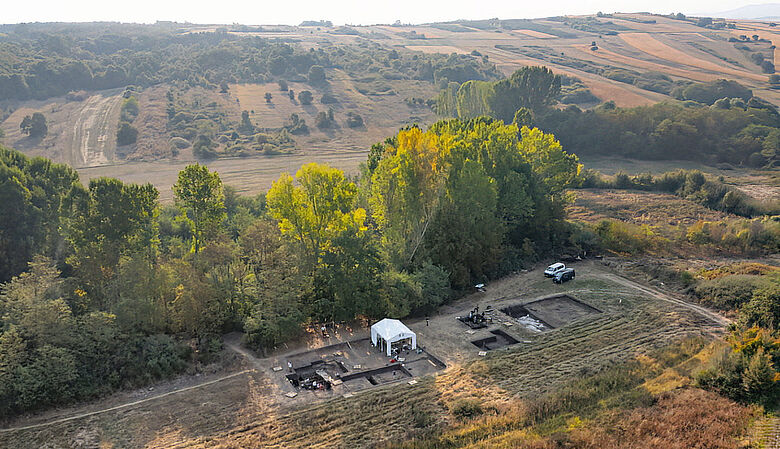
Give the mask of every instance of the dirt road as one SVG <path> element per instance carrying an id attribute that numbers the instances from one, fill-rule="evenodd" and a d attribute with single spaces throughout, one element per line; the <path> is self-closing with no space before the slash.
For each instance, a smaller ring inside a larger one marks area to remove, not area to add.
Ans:
<path id="1" fill-rule="evenodd" d="M 164 397 L 210 385 L 245 374 L 251 371 L 249 369 L 234 373 L 192 386 L 178 389 L 165 393 L 140 400 L 134 401 L 111 407 L 95 411 L 84 413 L 40 423 L 24 426 L 13 427 L 0 429 L 0 433 L 25 430 L 34 429 L 74 420 L 88 417 L 108 412 L 122 409 L 142 404 L 147 402 L 156 400 Z"/>
<path id="2" fill-rule="evenodd" d="M 68 131 L 70 146 L 69 151 L 70 163 L 76 167 L 90 167 L 108 164 L 113 158 L 116 145 L 116 133 L 118 114 L 122 99 L 121 95 L 105 96 L 101 94 L 97 94 L 88 98 L 73 122 L 72 129 Z"/>

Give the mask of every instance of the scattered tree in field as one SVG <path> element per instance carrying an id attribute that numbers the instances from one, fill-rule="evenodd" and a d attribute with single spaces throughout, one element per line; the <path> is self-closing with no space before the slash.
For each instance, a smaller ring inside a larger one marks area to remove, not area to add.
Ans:
<path id="1" fill-rule="evenodd" d="M 346 125 L 350 128 L 359 128 L 364 126 L 363 118 L 358 114 L 352 111 L 346 113 Z"/>
<path id="2" fill-rule="evenodd" d="M 238 131 L 243 134 L 253 134 L 255 130 L 255 126 L 253 124 L 250 119 L 249 112 L 244 110 L 241 115 L 241 119 L 240 123 L 238 127 Z"/>
<path id="3" fill-rule="evenodd" d="M 552 104 L 556 101 L 560 93 L 561 85 L 561 77 L 553 74 L 551 70 L 545 67 L 526 67 L 514 72 L 510 78 L 496 83 L 490 95 L 486 100 L 492 112 L 494 117 L 500 118 L 507 122 L 511 121 L 516 111 L 521 107 L 525 107 L 533 111 L 539 111 L 543 108 Z"/>
<path id="4" fill-rule="evenodd" d="M 313 99 L 313 95 L 310 91 L 306 90 L 299 92 L 298 97 L 299 102 L 303 105 L 309 105 L 312 103 Z"/>
<path id="5" fill-rule="evenodd" d="M 206 242 L 216 237 L 220 230 L 220 226 L 226 217 L 222 184 L 219 175 L 215 172 L 209 172 L 208 167 L 198 164 L 188 165 L 188 166 L 179 173 L 178 179 L 173 188 L 177 205 L 180 211 L 179 219 L 188 225 L 191 238 L 191 251 L 197 253 L 202 249 Z"/>
<path id="6" fill-rule="evenodd" d="M 288 85 L 287 81 L 283 80 L 279 80 L 278 83 L 281 92 L 282 91 L 288 91 Z"/>
<path id="7" fill-rule="evenodd" d="M 138 130 L 129 123 L 127 122 L 121 122 L 116 134 L 117 140 L 117 145 L 121 146 L 126 145 L 130 145 L 136 143 L 138 136 Z"/>
<path id="8" fill-rule="evenodd" d="M 31 137 L 36 138 L 45 137 L 48 132 L 47 122 L 45 116 L 39 112 L 34 112 L 31 117 L 30 115 L 24 117 L 20 125 L 21 131 Z"/>
<path id="9" fill-rule="evenodd" d="M 199 134 L 196 138 L 193 147 L 193 153 L 196 158 L 200 160 L 208 160 L 213 159 L 217 157 L 217 153 L 214 149 L 215 144 L 210 137 L 204 134 Z"/>
<path id="10" fill-rule="evenodd" d="M 294 101 L 295 99 L 295 94 L 294 90 L 290 89 L 288 92 L 288 96 L 291 101 Z"/>
<path id="11" fill-rule="evenodd" d="M 266 103 L 271 103 L 272 98 L 272 94 L 270 92 L 266 92 L 264 96 Z"/>
<path id="12" fill-rule="evenodd" d="M 308 75 L 308 79 L 310 84 L 315 85 L 321 85 L 326 83 L 326 78 L 325 71 L 323 67 L 319 65 L 312 65 L 309 70 Z"/>

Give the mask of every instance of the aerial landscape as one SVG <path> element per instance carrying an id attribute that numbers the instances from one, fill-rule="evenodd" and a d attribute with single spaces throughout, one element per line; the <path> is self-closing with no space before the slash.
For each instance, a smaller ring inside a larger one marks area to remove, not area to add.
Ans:
<path id="1" fill-rule="evenodd" d="M 231 7 L 202 11 L 219 22 L 162 8 L 150 17 L 74 4 L 67 15 L 44 0 L 36 8 L 17 5 L 0 26 L 0 448 L 780 448 L 780 50 L 780 6 L 696 2 L 644 8 L 653 12 L 607 12 L 622 7 L 606 0 L 591 8 L 562 0 L 535 14 L 492 4 L 479 14 L 468 8 L 435 15 L 424 1 L 418 13 L 376 19 L 371 8 L 344 20 L 347 2 L 321 2 L 334 15 L 313 21 L 314 2 L 270 7 L 264 20 Z"/>

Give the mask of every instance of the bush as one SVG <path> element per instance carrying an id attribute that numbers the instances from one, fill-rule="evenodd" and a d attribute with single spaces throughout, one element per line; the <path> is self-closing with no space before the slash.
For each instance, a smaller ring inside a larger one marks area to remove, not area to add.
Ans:
<path id="1" fill-rule="evenodd" d="M 284 91 L 288 91 L 288 83 L 284 80 L 279 80 L 278 83 L 280 90 L 284 92 Z"/>
<path id="2" fill-rule="evenodd" d="M 315 85 L 321 85 L 326 83 L 326 77 L 325 72 L 323 67 L 319 65 L 312 65 L 309 70 L 308 75 L 308 79 L 310 84 Z"/>
<path id="3" fill-rule="evenodd" d="M 351 111 L 346 114 L 346 125 L 350 128 L 359 128 L 364 126 L 364 122 L 362 117 L 358 114 Z"/>
<path id="4" fill-rule="evenodd" d="M 338 100 L 333 95 L 329 94 L 325 94 L 321 97 L 320 102 L 323 104 L 333 104 L 338 103 Z"/>
<path id="5" fill-rule="evenodd" d="M 122 122 L 119 127 L 117 131 L 117 145 L 119 146 L 130 145 L 136 143 L 138 135 L 138 130 L 131 125 L 130 123 L 126 122 Z"/>
<path id="6" fill-rule="evenodd" d="M 187 148 L 192 145 L 191 144 L 188 140 L 181 137 L 172 137 L 170 141 L 171 145 L 175 148 L 179 149 L 183 149 Z"/>
<path id="7" fill-rule="evenodd" d="M 139 106 L 138 102 L 134 96 L 129 96 L 131 97 L 125 99 L 122 104 L 120 114 L 120 121 L 131 123 L 136 119 L 139 113 Z"/>
<path id="8" fill-rule="evenodd" d="M 298 97 L 299 102 L 303 105 L 309 105 L 312 103 L 313 99 L 313 95 L 310 91 L 306 90 L 299 92 Z"/>
<path id="9" fill-rule="evenodd" d="M 756 290 L 768 283 L 762 276 L 746 275 L 733 275 L 711 280 L 706 280 L 701 282 L 695 287 L 694 292 L 697 298 L 702 302 L 717 308 L 726 309 L 736 309 L 749 302 Z"/>
<path id="10" fill-rule="evenodd" d="M 474 399 L 462 399 L 455 402 L 451 408 L 451 413 L 456 417 L 462 420 L 472 419 L 480 415 L 484 412 L 480 402 Z"/>

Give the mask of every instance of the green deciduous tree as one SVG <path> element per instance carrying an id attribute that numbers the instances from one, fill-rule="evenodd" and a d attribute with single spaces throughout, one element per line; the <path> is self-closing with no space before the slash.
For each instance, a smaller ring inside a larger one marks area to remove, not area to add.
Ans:
<path id="1" fill-rule="evenodd" d="M 201 250 L 205 243 L 214 238 L 220 231 L 220 226 L 226 217 L 222 182 L 217 172 L 209 172 L 208 167 L 198 164 L 191 164 L 179 173 L 177 182 L 173 187 L 176 203 L 180 210 L 180 220 L 189 225 L 192 243 L 191 251 L 197 253 Z"/>
<path id="2" fill-rule="evenodd" d="M 29 116 L 25 116 L 20 124 L 21 132 L 34 138 L 45 137 L 48 132 L 47 122 L 45 117 L 41 112 L 36 112 Z"/>
<path id="3" fill-rule="evenodd" d="M 84 285 L 95 300 L 99 301 L 100 308 L 104 308 L 109 295 L 106 283 L 115 278 L 121 257 L 137 254 L 150 263 L 154 260 L 159 241 L 157 220 L 158 210 L 158 191 L 150 184 L 143 185 L 127 184 L 113 178 L 100 178 L 91 180 L 88 190 L 76 189 L 69 197 L 72 218 L 67 222 L 67 237 L 75 252 L 68 260 L 75 267 Z"/>

